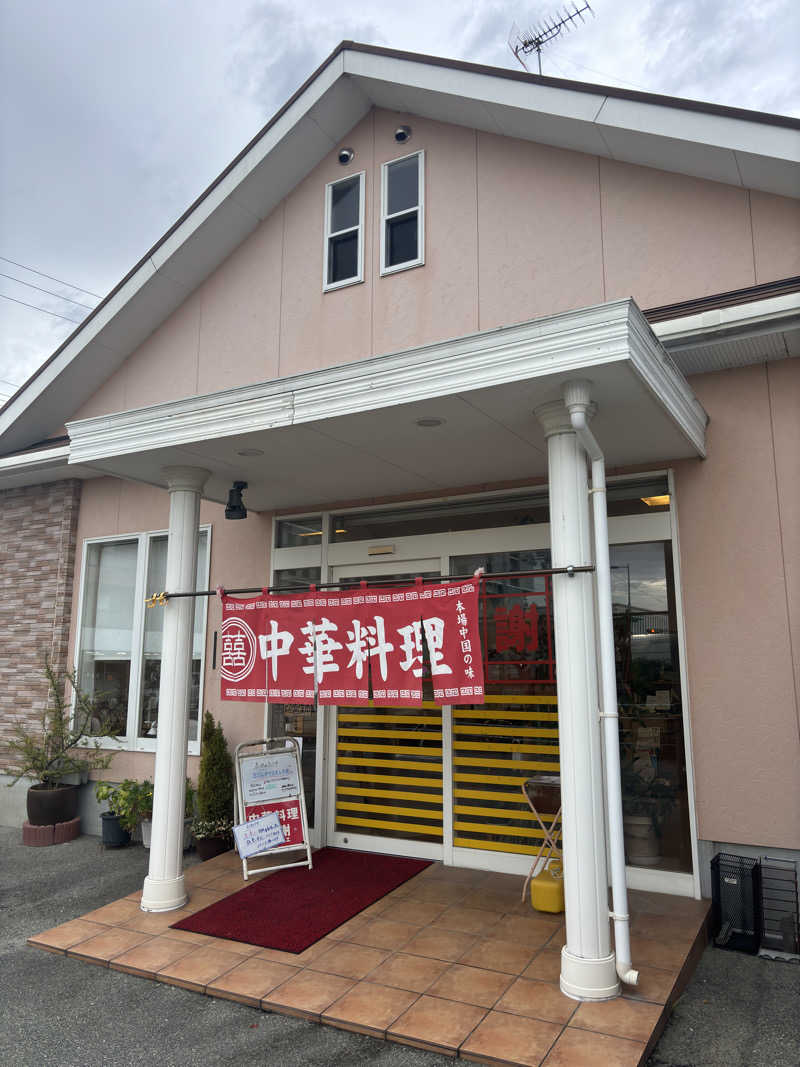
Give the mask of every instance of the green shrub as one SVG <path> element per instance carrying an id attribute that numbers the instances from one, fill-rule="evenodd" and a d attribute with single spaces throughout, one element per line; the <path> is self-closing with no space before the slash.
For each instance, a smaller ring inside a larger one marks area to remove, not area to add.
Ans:
<path id="1" fill-rule="evenodd" d="M 197 816 L 193 829 L 195 836 L 213 836 L 230 833 L 233 825 L 234 795 L 234 784 L 233 761 L 220 723 L 216 722 L 207 710 L 204 715 L 201 742 L 201 758 L 197 791 Z"/>
<path id="2" fill-rule="evenodd" d="M 17 765 L 9 771 L 13 777 L 12 785 L 22 777 L 33 778 L 49 788 L 56 788 L 70 774 L 108 768 L 114 752 L 101 751 L 102 739 L 114 736 L 113 730 L 100 713 L 100 702 L 81 691 L 73 671 L 58 672 L 45 658 L 44 672 L 48 685 L 48 698 L 41 712 L 38 725 L 34 727 L 20 721 L 11 724 L 11 737 L 0 746 L 0 754 Z M 69 682 L 74 695 L 74 703 L 66 694 L 65 682 Z M 100 721 L 100 728 L 92 730 L 92 723 Z"/>

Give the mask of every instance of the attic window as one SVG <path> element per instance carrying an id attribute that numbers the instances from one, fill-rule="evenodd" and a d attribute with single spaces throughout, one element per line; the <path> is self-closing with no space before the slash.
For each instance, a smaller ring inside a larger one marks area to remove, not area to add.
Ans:
<path id="1" fill-rule="evenodd" d="M 424 263 L 424 151 L 382 164 L 381 274 L 386 274 L 416 266 Z"/>
<path id="2" fill-rule="evenodd" d="M 364 172 L 326 185 L 325 214 L 325 240 L 323 286 L 324 291 L 363 281 L 364 182 Z"/>

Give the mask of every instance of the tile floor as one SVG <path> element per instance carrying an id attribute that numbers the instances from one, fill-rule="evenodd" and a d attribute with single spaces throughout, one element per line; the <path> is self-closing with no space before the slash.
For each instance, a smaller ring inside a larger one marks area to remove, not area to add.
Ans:
<path id="1" fill-rule="evenodd" d="M 298 955 L 171 929 L 172 923 L 243 887 L 240 862 L 233 852 L 185 870 L 190 900 L 185 908 L 165 914 L 141 913 L 138 892 L 28 939 L 30 945 L 87 962 L 246 1004 L 258 1009 L 284 1013 L 479 1063 L 533 1067 L 633 1067 L 643 1063 L 660 1035 L 671 1004 L 688 981 L 704 945 L 708 902 L 631 891 L 633 959 L 640 970 L 640 983 L 612 1002 L 579 1004 L 561 994 L 558 984 L 564 917 L 543 915 L 520 901 L 522 878 L 433 865 Z"/>

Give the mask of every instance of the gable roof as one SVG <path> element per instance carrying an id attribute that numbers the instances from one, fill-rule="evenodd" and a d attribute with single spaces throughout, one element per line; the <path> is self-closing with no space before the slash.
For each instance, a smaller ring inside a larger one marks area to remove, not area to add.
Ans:
<path id="1" fill-rule="evenodd" d="M 343 41 L 186 212 L 0 410 L 0 453 L 24 449 L 58 428 L 263 220 L 372 107 L 378 107 L 646 166 L 782 195 L 800 196 L 800 120 L 792 118 L 419 55 Z"/>

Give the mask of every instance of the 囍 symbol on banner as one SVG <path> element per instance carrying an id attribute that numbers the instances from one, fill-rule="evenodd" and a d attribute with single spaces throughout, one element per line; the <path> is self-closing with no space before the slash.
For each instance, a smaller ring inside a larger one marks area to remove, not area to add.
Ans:
<path id="1" fill-rule="evenodd" d="M 257 644 L 255 634 L 248 624 L 239 618 L 228 618 L 221 625 L 221 636 L 220 672 L 225 681 L 238 682 L 249 675 L 255 662 Z"/>

